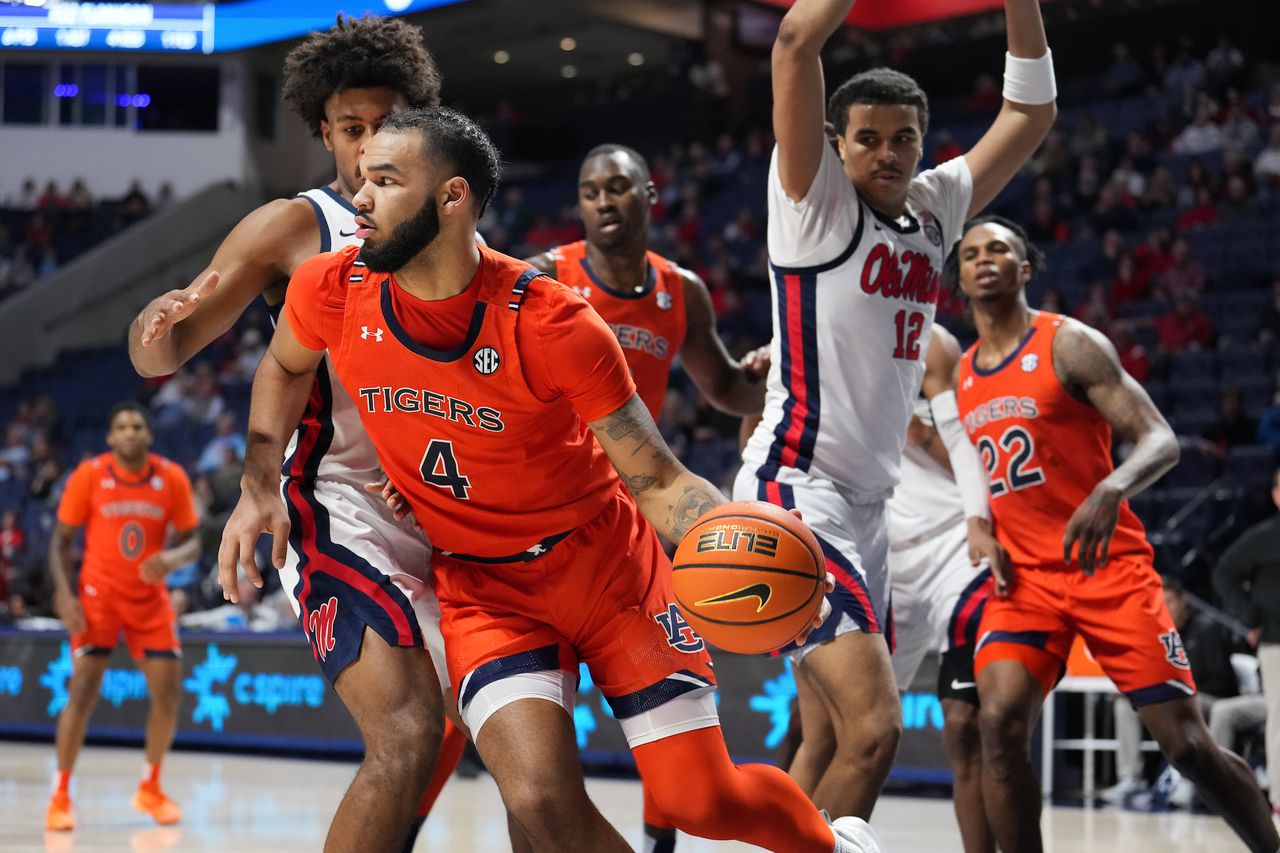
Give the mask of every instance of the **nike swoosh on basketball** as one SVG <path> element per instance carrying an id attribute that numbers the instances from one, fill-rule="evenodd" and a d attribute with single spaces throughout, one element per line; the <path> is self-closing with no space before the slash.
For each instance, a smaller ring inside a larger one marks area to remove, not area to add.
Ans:
<path id="1" fill-rule="evenodd" d="M 952 690 L 962 690 L 976 687 L 976 682 L 961 682 L 955 679 L 953 679 L 950 686 Z"/>
<path id="2" fill-rule="evenodd" d="M 344 232 L 340 230 L 338 235 L 342 237 L 347 237 L 354 236 L 356 232 L 355 231 L 349 232 Z"/>
<path id="3" fill-rule="evenodd" d="M 756 612 L 761 612 L 767 604 L 772 595 L 771 587 L 764 583 L 755 583 L 740 589 L 696 602 L 696 606 L 726 603 L 756 596 L 759 602 Z"/>

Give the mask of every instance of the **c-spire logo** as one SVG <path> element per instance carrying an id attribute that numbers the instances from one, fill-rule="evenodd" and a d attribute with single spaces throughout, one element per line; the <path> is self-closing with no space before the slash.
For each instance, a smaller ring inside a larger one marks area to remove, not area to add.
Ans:
<path id="1" fill-rule="evenodd" d="M 215 686 L 227 685 L 237 665 L 238 659 L 232 655 L 223 655 L 216 644 L 212 643 L 207 646 L 205 661 L 195 666 L 190 677 L 186 678 L 183 683 L 184 689 L 196 696 L 196 707 L 192 715 L 193 722 L 198 723 L 208 722 L 213 731 L 221 733 L 225 720 L 232 713 L 227 695 L 214 690 Z"/>
<path id="2" fill-rule="evenodd" d="M 361 325 L 361 340 L 367 340 L 371 337 L 377 342 L 382 342 L 385 332 L 381 327 L 371 331 L 368 325 Z"/>

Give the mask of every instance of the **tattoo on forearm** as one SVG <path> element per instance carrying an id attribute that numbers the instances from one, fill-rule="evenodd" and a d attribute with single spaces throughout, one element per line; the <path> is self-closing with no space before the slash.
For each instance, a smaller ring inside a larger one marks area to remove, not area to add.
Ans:
<path id="1" fill-rule="evenodd" d="M 639 474 L 637 475 L 623 477 L 624 483 L 633 496 L 641 493 L 653 487 L 657 482 L 657 478 L 650 475 Z"/>
<path id="2" fill-rule="evenodd" d="M 714 495 L 705 488 L 690 485 L 686 486 L 683 494 L 672 509 L 671 539 L 677 542 L 682 539 L 696 520 L 719 503 Z"/>

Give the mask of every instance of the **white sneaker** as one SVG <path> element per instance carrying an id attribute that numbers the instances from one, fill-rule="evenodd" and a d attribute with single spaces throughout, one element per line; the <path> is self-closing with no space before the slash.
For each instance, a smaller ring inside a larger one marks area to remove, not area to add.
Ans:
<path id="1" fill-rule="evenodd" d="M 834 853 L 882 853 L 881 843 L 877 835 L 867 822 L 857 817 L 847 816 L 836 819 L 831 825 L 835 841 Z"/>
<path id="2" fill-rule="evenodd" d="M 1184 777 L 1179 777 L 1174 786 L 1169 798 L 1169 804 L 1175 808 L 1184 809 L 1188 809 L 1192 807 L 1195 795 L 1195 787 L 1193 783 Z"/>
<path id="3" fill-rule="evenodd" d="M 1141 779 L 1122 779 L 1116 784 L 1101 791 L 1098 795 L 1101 800 L 1113 805 L 1123 805 L 1132 795 L 1146 791 L 1147 787 Z"/>

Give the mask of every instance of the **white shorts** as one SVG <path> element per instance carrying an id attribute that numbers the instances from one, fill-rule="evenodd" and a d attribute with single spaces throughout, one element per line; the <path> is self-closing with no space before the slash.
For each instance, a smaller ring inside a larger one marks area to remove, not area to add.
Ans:
<path id="1" fill-rule="evenodd" d="M 282 490 L 291 523 L 287 561 L 280 573 L 282 584 L 309 639 L 318 664 L 332 683 L 359 655 L 365 626 L 371 628 L 391 646 L 427 648 L 443 689 L 449 686 L 440 621 L 440 608 L 430 578 L 430 545 L 408 520 L 396 522 L 380 497 L 366 492 L 361 486 L 331 479 L 311 481 L 283 479 Z"/>
<path id="2" fill-rule="evenodd" d="M 930 537 L 889 552 L 888 560 L 893 600 L 896 640 L 892 661 L 896 680 L 901 691 L 909 687 L 926 653 L 931 650 L 945 652 L 974 643 L 984 604 L 992 589 L 991 571 L 975 569 L 968 558 L 967 525 L 962 520 Z"/>
<path id="3" fill-rule="evenodd" d="M 734 483 L 734 500 L 761 500 L 789 509 L 799 509 L 805 522 L 818 538 L 826 559 L 826 568 L 835 578 L 835 590 L 827 596 L 833 611 L 824 624 L 810 634 L 804 646 L 789 648 L 793 662 L 798 664 L 812 649 L 841 635 L 855 631 L 885 634 L 892 647 L 893 633 L 887 558 L 888 542 L 886 507 L 884 502 L 855 503 L 847 492 L 832 482 L 792 468 L 780 468 L 775 481 L 759 480 L 756 467 L 743 465 Z"/>

